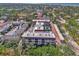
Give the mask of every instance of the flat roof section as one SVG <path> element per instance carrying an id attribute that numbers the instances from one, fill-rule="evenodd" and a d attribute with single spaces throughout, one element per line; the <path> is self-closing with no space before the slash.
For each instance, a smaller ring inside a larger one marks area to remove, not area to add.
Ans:
<path id="1" fill-rule="evenodd" d="M 24 33 L 22 36 L 23 37 L 35 37 L 48 38 L 55 38 L 54 32 L 53 34 L 51 31 L 49 32 L 38 32 L 40 33 L 36 32 L 27 32 L 29 31 L 25 32 Z"/>
<path id="2" fill-rule="evenodd" d="M 50 22 L 49 18 L 48 20 L 41 20 L 35 19 L 32 21 L 43 22 Z"/>

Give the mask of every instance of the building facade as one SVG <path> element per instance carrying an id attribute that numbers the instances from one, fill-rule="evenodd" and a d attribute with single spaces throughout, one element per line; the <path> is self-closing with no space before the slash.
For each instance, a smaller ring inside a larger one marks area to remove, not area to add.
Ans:
<path id="1" fill-rule="evenodd" d="M 52 30 L 51 30 L 51 24 L 50 23 L 51 22 L 50 19 L 46 18 L 44 18 L 40 12 L 36 14 L 38 15 L 38 18 L 37 19 L 32 20 L 32 24 L 31 24 L 31 27 L 28 30 L 24 32 L 22 36 L 23 39 L 23 42 L 24 42 L 28 44 L 30 43 L 34 45 L 47 45 L 47 44 L 56 44 L 55 36 L 54 33 L 52 32 Z M 39 14 L 41 14 L 41 16 Z M 38 18 L 40 18 L 38 19 Z M 40 16 L 40 17 L 39 16 Z"/>

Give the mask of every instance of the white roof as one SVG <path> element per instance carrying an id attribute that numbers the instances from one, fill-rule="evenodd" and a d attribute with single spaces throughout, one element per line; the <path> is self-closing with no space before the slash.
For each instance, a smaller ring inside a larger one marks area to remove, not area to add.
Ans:
<path id="1" fill-rule="evenodd" d="M 43 20 L 35 19 L 32 21 L 44 21 L 42 22 L 46 21 L 44 22 L 50 22 L 50 20 Z"/>
<path id="2" fill-rule="evenodd" d="M 29 31 L 23 32 L 25 33 L 21 36 L 24 37 L 34 37 L 47 38 L 55 38 L 54 32 L 53 34 L 52 31 L 41 31 L 37 32 L 34 30 L 43 30 L 44 28 L 43 24 L 44 26 L 44 22 L 40 22 L 38 21 L 43 21 L 47 22 L 45 21 L 49 22 L 51 20 L 34 20 L 32 21 L 36 21 L 36 23 L 34 27 L 31 27 L 27 30 Z"/>
<path id="3" fill-rule="evenodd" d="M 23 32 L 25 33 L 21 36 L 24 37 L 35 37 L 48 38 L 55 38 L 54 32 L 53 34 L 51 31 L 49 32 L 38 32 L 40 33 L 36 32 L 33 32 L 31 33 L 27 31 L 28 32 Z"/>

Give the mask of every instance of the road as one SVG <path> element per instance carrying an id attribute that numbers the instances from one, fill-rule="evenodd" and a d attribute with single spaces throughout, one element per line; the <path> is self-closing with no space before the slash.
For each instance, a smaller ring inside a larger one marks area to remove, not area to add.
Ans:
<path id="1" fill-rule="evenodd" d="M 70 35 L 67 34 L 67 38 L 68 40 L 67 44 L 72 50 L 73 51 L 74 51 L 76 55 L 79 55 L 79 46 Z"/>
<path id="2" fill-rule="evenodd" d="M 69 31 L 64 31 L 64 32 L 66 35 L 67 40 L 68 40 L 67 44 L 72 50 L 73 51 L 74 51 L 76 55 L 79 55 L 79 46 L 69 34 L 66 33 Z M 54 15 L 56 16 L 55 13 Z M 62 16 L 61 18 L 63 19 Z"/>
<path id="3" fill-rule="evenodd" d="M 79 46 L 69 34 L 66 34 L 70 31 L 64 31 L 67 39 L 68 40 L 67 45 L 74 51 L 76 55 L 79 55 Z M 62 19 L 63 19 L 63 18 L 62 17 Z"/>

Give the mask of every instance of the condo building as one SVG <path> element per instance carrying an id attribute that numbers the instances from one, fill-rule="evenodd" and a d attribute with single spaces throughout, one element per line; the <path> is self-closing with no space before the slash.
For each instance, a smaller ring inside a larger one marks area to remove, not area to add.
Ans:
<path id="1" fill-rule="evenodd" d="M 38 14 L 37 19 L 32 20 L 32 22 L 31 26 L 28 30 L 23 33 L 22 37 L 24 42 L 28 44 L 31 43 L 35 45 L 43 45 L 52 44 L 56 44 L 56 41 L 54 33 L 53 34 L 51 26 L 50 22 L 51 22 L 49 18 L 45 16 L 43 16 L 42 12 L 39 12 L 38 10 L 37 14 L 37 16 Z"/>

